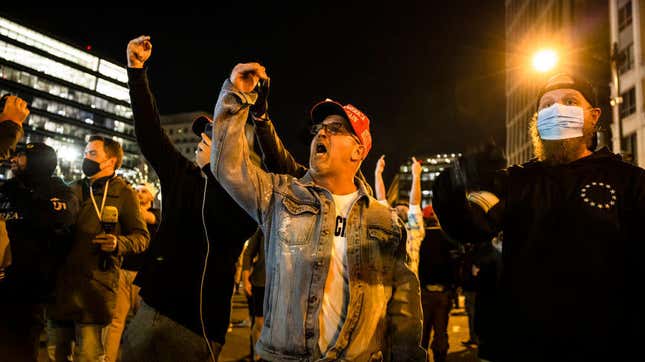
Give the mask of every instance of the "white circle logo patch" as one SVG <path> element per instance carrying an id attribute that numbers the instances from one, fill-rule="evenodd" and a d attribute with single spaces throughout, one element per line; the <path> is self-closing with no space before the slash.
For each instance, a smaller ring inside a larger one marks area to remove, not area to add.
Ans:
<path id="1" fill-rule="evenodd" d="M 604 209 L 609 209 L 616 205 L 615 204 L 617 199 L 615 189 L 609 184 L 605 182 L 593 182 L 581 188 L 580 192 L 580 196 L 585 203 L 593 208 Z"/>

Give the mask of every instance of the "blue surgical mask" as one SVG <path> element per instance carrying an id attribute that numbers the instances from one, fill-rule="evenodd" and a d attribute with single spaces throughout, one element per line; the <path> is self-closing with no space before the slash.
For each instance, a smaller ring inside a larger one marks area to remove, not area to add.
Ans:
<path id="1" fill-rule="evenodd" d="M 543 109 L 538 112 L 537 127 L 541 139 L 546 140 L 559 140 L 579 137 L 583 137 L 584 115 L 583 108 L 578 106 L 569 106 L 557 103 Z"/>

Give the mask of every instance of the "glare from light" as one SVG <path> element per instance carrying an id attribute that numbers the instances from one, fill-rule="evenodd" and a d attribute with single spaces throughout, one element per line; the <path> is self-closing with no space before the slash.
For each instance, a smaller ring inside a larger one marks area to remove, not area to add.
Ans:
<path id="1" fill-rule="evenodd" d="M 58 149 L 58 157 L 63 160 L 68 161 L 74 161 L 80 158 L 81 154 L 79 150 L 73 147 L 67 146 L 63 146 Z"/>
<path id="2" fill-rule="evenodd" d="M 538 52 L 534 55 L 533 60 L 533 66 L 537 71 L 542 72 L 547 72 L 554 68 L 558 61 L 557 53 L 554 50 L 546 49 Z"/>

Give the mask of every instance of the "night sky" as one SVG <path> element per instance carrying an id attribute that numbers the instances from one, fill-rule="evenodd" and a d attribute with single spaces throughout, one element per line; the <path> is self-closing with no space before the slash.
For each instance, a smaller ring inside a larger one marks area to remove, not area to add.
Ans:
<path id="1" fill-rule="evenodd" d="M 190 8 L 166 10 L 136 9 L 38 9 L 3 11 L 1 15 L 55 37 L 80 46 L 91 45 L 94 54 L 125 64 L 125 49 L 129 40 L 143 33 L 152 37 L 153 53 L 148 63 L 152 86 L 162 114 L 200 110 L 212 112 L 220 86 L 237 62 L 257 61 L 265 65 L 271 78 L 270 113 L 283 140 L 301 163 L 308 163 L 308 110 L 314 104 L 327 97 L 357 106 L 371 118 L 374 147 L 362 167 L 371 182 L 375 160 L 382 154 L 386 154 L 386 184 L 391 178 L 399 164 L 411 155 L 462 152 L 493 138 L 502 148 L 505 144 L 504 51 L 504 1 L 474 1 L 458 0 L 446 2 L 389 2 L 385 5 L 351 6 L 334 6 L 329 3 L 304 2 L 299 5 L 271 5 L 266 2 L 246 7 L 215 4 L 216 10 Z"/>

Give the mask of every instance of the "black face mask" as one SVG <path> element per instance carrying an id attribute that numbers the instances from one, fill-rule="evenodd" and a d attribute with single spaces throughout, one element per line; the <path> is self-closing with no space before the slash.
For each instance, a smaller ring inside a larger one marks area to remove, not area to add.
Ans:
<path id="1" fill-rule="evenodd" d="M 85 157 L 82 163 L 82 170 L 84 174 L 88 177 L 90 177 L 96 174 L 101 171 L 100 165 L 101 164 L 97 162 L 89 159 Z"/>

